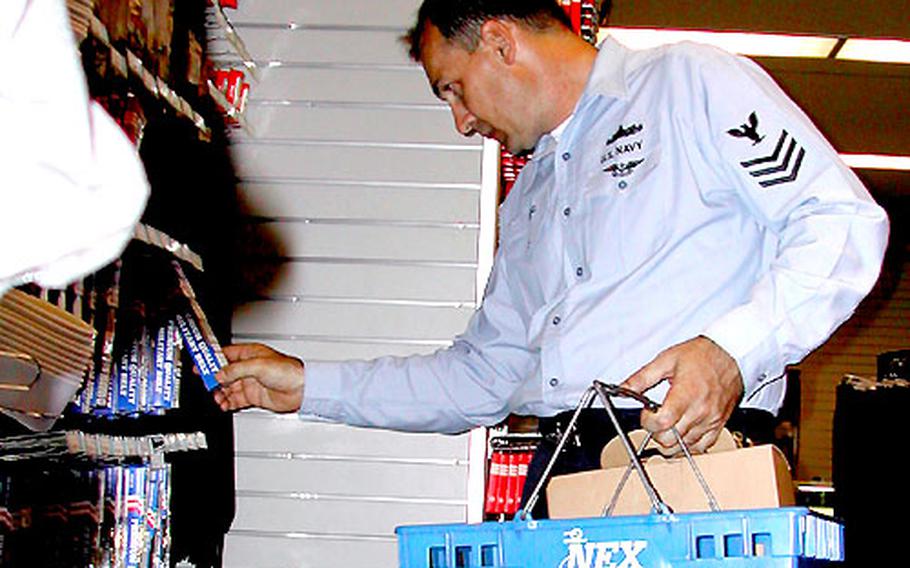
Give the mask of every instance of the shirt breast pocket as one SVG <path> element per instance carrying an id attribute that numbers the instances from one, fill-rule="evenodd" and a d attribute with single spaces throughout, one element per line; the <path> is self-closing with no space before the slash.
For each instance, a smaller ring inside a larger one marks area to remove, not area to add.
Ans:
<path id="1" fill-rule="evenodd" d="M 634 150 L 621 154 L 606 152 L 601 156 L 599 166 L 589 178 L 586 191 L 596 193 L 624 193 L 636 190 L 651 181 L 657 176 L 661 159 L 660 146 L 655 144 L 646 149 Z"/>
<path id="2" fill-rule="evenodd" d="M 602 273 L 625 272 L 638 269 L 654 259 L 670 240 L 673 226 L 672 213 L 676 197 L 672 180 L 662 179 L 660 163 L 661 155 L 659 146 L 652 146 L 649 152 L 629 157 L 627 162 L 615 161 L 591 175 L 586 183 L 585 198 L 592 217 L 597 222 L 588 227 L 587 241 L 595 263 L 604 263 L 600 268 Z M 620 164 L 615 168 L 609 168 L 613 164 Z"/>

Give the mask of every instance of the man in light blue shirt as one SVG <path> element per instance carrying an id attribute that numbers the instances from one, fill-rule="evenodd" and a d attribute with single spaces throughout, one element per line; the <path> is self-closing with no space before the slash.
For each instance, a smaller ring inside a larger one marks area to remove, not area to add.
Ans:
<path id="1" fill-rule="evenodd" d="M 495 138 L 513 153 L 534 152 L 500 211 L 501 240 L 483 304 L 453 346 L 431 355 L 337 363 L 303 363 L 261 346 L 232 346 L 224 351 L 233 362 L 219 376 L 224 388 L 215 397 L 224 410 L 256 405 L 280 411 L 299 411 L 353 424 L 409 430 L 454 432 L 497 423 L 512 412 L 548 417 L 573 408 L 594 378 L 627 386 L 664 403 L 658 412 L 642 412 L 641 423 L 663 446 L 673 446 L 673 425 L 695 451 L 709 447 L 737 406 L 777 412 L 785 390 L 784 370 L 822 343 L 849 316 L 877 279 L 889 231 L 886 215 L 806 117 L 755 63 L 713 48 L 687 44 L 632 52 L 609 38 L 598 51 L 572 33 L 553 0 L 464 2 L 425 0 L 410 36 L 412 57 L 423 65 L 433 91 L 450 106 L 458 131 Z"/>

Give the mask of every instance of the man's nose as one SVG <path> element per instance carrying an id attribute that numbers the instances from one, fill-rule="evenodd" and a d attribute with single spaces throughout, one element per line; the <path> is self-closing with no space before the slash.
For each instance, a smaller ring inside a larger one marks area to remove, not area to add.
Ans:
<path id="1" fill-rule="evenodd" d="M 476 131 L 477 118 L 462 104 L 458 103 L 450 105 L 454 119 L 456 128 L 458 132 L 465 136 L 472 136 Z"/>

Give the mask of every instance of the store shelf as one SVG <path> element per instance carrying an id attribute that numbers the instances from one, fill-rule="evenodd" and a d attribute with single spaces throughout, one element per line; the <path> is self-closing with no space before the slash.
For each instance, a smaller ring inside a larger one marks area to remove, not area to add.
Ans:
<path id="1" fill-rule="evenodd" d="M 126 48 L 123 53 L 112 44 L 106 27 L 94 14 L 89 17 L 89 34 L 110 50 L 112 67 L 123 77 L 135 76 L 149 94 L 165 103 L 179 115 L 191 121 L 199 130 L 201 139 L 211 140 L 211 130 L 206 124 L 202 116 L 183 98 L 175 92 L 162 80 L 144 67 L 140 58 Z"/>
<path id="2" fill-rule="evenodd" d="M 133 238 L 144 243 L 161 248 L 173 254 L 175 257 L 188 263 L 198 270 L 203 271 L 203 263 L 201 257 L 190 249 L 188 246 L 177 241 L 163 232 L 150 226 L 143 224 L 138 224 L 134 231 Z"/>
<path id="3" fill-rule="evenodd" d="M 228 56 L 239 59 L 255 81 L 260 81 L 259 70 L 254 59 L 249 52 L 242 39 L 224 12 L 222 6 L 212 3 L 207 8 L 207 29 L 209 33 L 209 45 L 214 48 L 210 53 L 210 57 L 217 59 L 224 56 Z"/>

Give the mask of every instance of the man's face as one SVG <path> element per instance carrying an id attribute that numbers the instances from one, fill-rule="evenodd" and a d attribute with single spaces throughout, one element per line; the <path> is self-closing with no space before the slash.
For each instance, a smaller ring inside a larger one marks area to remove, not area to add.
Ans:
<path id="1" fill-rule="evenodd" d="M 534 148 L 538 137 L 531 133 L 527 120 L 522 120 L 522 116 L 528 116 L 528 110 L 525 106 L 526 94 L 516 87 L 513 75 L 514 71 L 504 62 L 495 49 L 482 39 L 474 53 L 468 51 L 457 43 L 447 40 L 434 25 L 428 25 L 422 39 L 421 61 L 434 94 L 450 106 L 457 130 L 465 136 L 470 136 L 476 133 L 498 141 L 511 152 L 517 153 Z"/>

